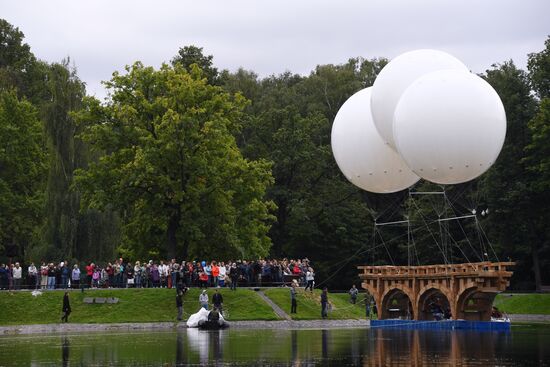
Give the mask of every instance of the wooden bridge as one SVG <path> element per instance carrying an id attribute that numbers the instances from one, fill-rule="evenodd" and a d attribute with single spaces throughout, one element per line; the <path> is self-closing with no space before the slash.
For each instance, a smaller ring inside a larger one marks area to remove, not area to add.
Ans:
<path id="1" fill-rule="evenodd" d="M 379 319 L 398 318 L 420 320 L 434 320 L 434 306 L 449 313 L 453 319 L 460 319 L 476 321 L 489 321 L 491 317 L 492 306 L 495 296 L 507 288 L 513 272 L 507 269 L 516 263 L 510 262 L 481 262 L 476 263 L 418 266 L 358 266 L 363 288 L 369 291 L 376 303 Z"/>

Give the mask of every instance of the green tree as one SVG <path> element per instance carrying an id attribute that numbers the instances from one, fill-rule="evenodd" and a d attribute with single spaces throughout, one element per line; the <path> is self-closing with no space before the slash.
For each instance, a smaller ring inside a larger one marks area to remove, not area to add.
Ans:
<path id="1" fill-rule="evenodd" d="M 545 49 L 537 53 L 532 53 L 528 55 L 528 64 L 529 76 L 532 85 L 539 98 L 541 99 L 550 97 L 550 37 L 548 37 L 545 42 Z"/>
<path id="2" fill-rule="evenodd" d="M 270 164 L 263 160 L 249 160 L 242 157 L 234 138 L 240 127 L 246 100 L 238 94 L 231 96 L 218 87 L 208 85 L 198 67 L 192 65 L 190 73 L 177 63 L 174 67 L 163 65 L 159 71 L 138 63 L 126 68 L 126 74 L 115 73 L 111 81 L 106 83 L 112 94 L 110 101 L 104 106 L 94 99 L 87 99 L 87 105 L 80 115 L 80 122 L 87 126 L 82 136 L 101 156 L 86 169 L 78 172 L 77 183 L 82 192 L 85 205 L 101 209 L 110 204 L 121 213 L 124 233 L 124 242 L 120 249 L 131 255 L 164 254 L 171 257 L 208 256 L 217 258 L 239 256 L 250 258 L 268 254 L 271 240 L 266 236 L 273 217 L 268 213 L 274 204 L 264 199 L 265 190 L 271 183 Z"/>
<path id="3" fill-rule="evenodd" d="M 489 238 L 494 242 L 497 252 L 517 262 L 515 283 L 525 288 L 532 277 L 531 269 L 537 279 L 539 270 L 533 261 L 537 242 L 533 226 L 533 217 L 537 209 L 533 206 L 535 198 L 529 187 L 531 178 L 525 166 L 525 148 L 530 142 L 530 132 L 528 128 L 528 123 L 535 114 L 536 102 L 532 96 L 527 74 L 518 68 L 510 61 L 494 67 L 486 73 L 487 80 L 495 89 L 503 102 L 507 118 L 507 132 L 505 142 L 499 157 L 493 166 L 481 179 L 481 185 L 486 206 L 490 209 L 490 214 L 484 224 L 488 231 Z"/>
<path id="4" fill-rule="evenodd" d="M 531 138 L 530 144 L 526 147 L 526 155 L 524 162 L 530 179 L 528 185 L 531 195 L 531 211 L 530 226 L 532 233 L 532 254 L 533 268 L 535 277 L 536 289 L 540 290 L 542 283 L 550 284 L 550 231 L 547 224 L 550 219 L 550 215 L 546 209 L 550 203 L 550 166 L 549 151 L 550 143 L 550 37 L 545 41 L 545 49 L 537 53 L 533 53 L 529 55 L 528 63 L 529 77 L 538 97 L 541 98 L 535 115 L 528 125 Z"/>
<path id="5" fill-rule="evenodd" d="M 526 147 L 527 155 L 525 159 L 531 180 L 529 187 L 531 194 L 531 215 L 529 219 L 529 228 L 532 232 L 531 245 L 531 251 L 536 288 L 539 292 L 543 282 L 550 283 L 550 278 L 549 274 L 550 268 L 550 230 L 548 226 L 550 215 L 547 210 L 550 202 L 550 98 L 544 98 L 541 102 L 537 113 L 533 119 L 529 122 L 529 127 L 532 133 L 532 142 Z"/>
<path id="6" fill-rule="evenodd" d="M 204 56 L 203 52 L 203 48 L 192 45 L 179 48 L 178 54 L 171 60 L 172 66 L 179 65 L 189 72 L 191 72 L 191 66 L 194 65 L 198 66 L 202 71 L 202 75 L 207 78 L 208 82 L 213 85 L 218 83 L 218 70 L 213 65 L 213 55 Z"/>
<path id="7" fill-rule="evenodd" d="M 264 158 L 273 162 L 273 175 L 276 183 L 267 191 L 267 197 L 277 203 L 276 222 L 269 233 L 274 245 L 271 254 L 276 257 L 286 256 L 307 257 L 314 261 L 318 277 L 328 279 L 330 285 L 348 283 L 356 276 L 355 264 L 365 262 L 365 254 L 371 240 L 372 226 L 371 213 L 360 190 L 346 181 L 335 164 L 330 147 L 330 134 L 332 121 L 337 111 L 348 97 L 374 80 L 373 74 L 379 71 L 373 64 L 358 59 L 352 59 L 344 65 L 320 65 L 307 77 L 287 73 L 258 80 L 256 73 L 239 70 L 235 73 L 222 72 L 223 87 L 231 91 L 241 91 L 253 101 L 248 110 L 250 116 L 245 121 L 239 142 L 244 155 L 252 159 Z M 341 261 L 335 261 L 335 253 Z"/>
<path id="8" fill-rule="evenodd" d="M 32 256 L 37 258 L 94 259 L 98 260 L 107 259 L 114 255 L 114 249 L 119 240 L 118 218 L 107 208 L 103 213 L 93 209 L 80 212 L 80 193 L 73 188 L 74 173 L 76 169 L 86 167 L 90 155 L 87 145 L 76 137 L 81 131 L 73 115 L 82 108 L 82 101 L 85 95 L 85 87 L 76 74 L 76 70 L 69 68 L 69 59 L 62 63 L 55 63 L 49 66 L 47 84 L 48 101 L 42 103 L 43 119 L 50 156 L 45 199 L 44 220 L 39 241 L 34 246 Z"/>
<path id="9" fill-rule="evenodd" d="M 18 100 L 15 92 L 1 91 L 0 98 L 0 250 L 2 245 L 15 246 L 13 255 L 24 255 L 28 245 L 32 240 L 32 236 L 36 228 L 42 221 L 41 215 L 44 187 L 42 177 L 46 172 L 46 152 L 41 134 L 42 130 L 36 109 L 28 102 Z"/>
<path id="10" fill-rule="evenodd" d="M 24 97 L 32 103 L 37 105 L 46 99 L 45 86 L 47 65 L 44 62 L 38 61 L 30 49 L 29 45 L 23 42 L 24 38 L 24 34 L 17 28 L 13 26 L 4 19 L 0 19 L 0 90 L 10 90 L 15 89 L 19 97 Z"/>

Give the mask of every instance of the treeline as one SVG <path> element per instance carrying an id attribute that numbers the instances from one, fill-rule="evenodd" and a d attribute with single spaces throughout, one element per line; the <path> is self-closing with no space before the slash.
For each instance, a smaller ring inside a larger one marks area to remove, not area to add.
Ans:
<path id="1" fill-rule="evenodd" d="M 501 96 L 507 112 L 508 130 L 504 150 L 491 170 L 473 183 L 444 188 L 456 210 L 486 212 L 474 222 L 428 229 L 407 236 L 407 227 L 380 229 L 373 223 L 415 217 L 420 222 L 439 206 L 430 199 L 413 200 L 407 191 L 390 196 L 364 193 L 346 181 L 335 164 L 330 147 L 331 124 L 341 104 L 356 91 L 371 85 L 388 60 L 353 58 L 341 65 L 319 65 L 307 77 L 289 73 L 263 78 L 248 70 L 217 70 L 212 56 L 204 55 L 201 48 L 190 46 L 184 47 L 158 70 L 136 62 L 104 83 L 110 94 L 105 103 L 86 95 L 85 86 L 68 60 L 51 64 L 38 60 L 24 41 L 23 33 L 7 22 L 0 19 L 0 260 L 18 259 L 33 260 L 101 261 L 121 256 L 134 261 L 154 257 L 201 258 L 308 257 L 316 267 L 317 279 L 326 280 L 329 286 L 346 287 L 357 278 L 356 264 L 415 263 L 440 263 L 444 256 L 450 261 L 478 260 L 476 256 L 517 261 L 514 286 L 526 289 L 550 283 L 550 239 L 549 224 L 550 144 L 550 39 L 543 51 L 529 55 L 528 71 L 519 70 L 511 61 L 496 64 L 483 75 Z M 468 241 L 462 233 L 484 233 Z M 422 182 L 417 189 L 435 189 Z"/>

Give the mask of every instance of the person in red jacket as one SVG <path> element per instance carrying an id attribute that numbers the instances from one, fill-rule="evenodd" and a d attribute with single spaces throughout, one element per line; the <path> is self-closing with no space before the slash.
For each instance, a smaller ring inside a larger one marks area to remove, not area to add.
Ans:
<path id="1" fill-rule="evenodd" d="M 93 274 L 95 267 L 95 265 L 92 261 L 90 264 L 85 267 L 86 271 L 86 287 L 90 288 L 91 287 Z"/>
<path id="2" fill-rule="evenodd" d="M 219 267 L 218 267 L 216 262 L 214 261 L 213 260 L 211 267 L 211 273 L 213 280 L 213 285 L 214 287 L 218 287 L 219 275 Z"/>

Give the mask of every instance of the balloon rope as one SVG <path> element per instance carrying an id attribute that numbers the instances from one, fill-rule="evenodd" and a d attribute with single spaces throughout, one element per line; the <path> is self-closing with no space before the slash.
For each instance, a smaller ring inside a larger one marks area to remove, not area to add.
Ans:
<path id="1" fill-rule="evenodd" d="M 379 230 L 377 228 L 376 232 L 377 232 L 388 255 L 393 266 L 394 265 L 395 265 L 394 261 L 388 248 L 385 243 L 383 238 Z"/>
<path id="2" fill-rule="evenodd" d="M 455 247 L 460 251 L 468 263 L 472 263 L 471 262 L 466 254 L 462 249 L 459 244 L 454 238 L 450 232 L 449 229 L 447 229 L 449 237 L 452 241 L 453 242 Z M 477 254 L 475 251 L 473 252 Z"/>
<path id="3" fill-rule="evenodd" d="M 427 228 L 429 233 L 440 251 L 442 253 L 445 264 L 448 264 L 448 261 L 446 255 L 440 245 L 425 219 L 424 215 L 421 213 L 420 209 L 414 200 L 412 202 L 415 206 L 426 227 Z"/>
<path id="4" fill-rule="evenodd" d="M 488 237 L 484 231 L 482 227 L 480 222 L 477 220 L 477 216 L 476 219 L 476 223 L 479 230 L 483 236 L 486 240 L 498 263 L 499 259 L 498 256 Z"/>
<path id="5" fill-rule="evenodd" d="M 483 261 L 483 258 L 478 253 L 475 249 L 467 234 L 459 220 L 456 221 L 463 235 L 473 252 L 480 260 L 481 261 Z M 457 211 L 453 204 L 449 199 L 448 203 L 451 208 L 452 209 L 454 214 L 458 216 Z M 482 249 L 483 252 L 483 245 L 481 245 Z M 479 231 L 478 234 L 479 236 Z"/>

